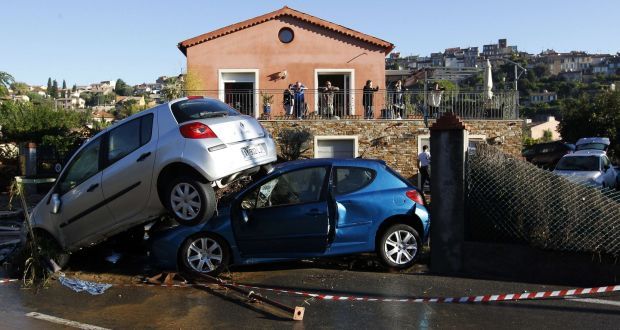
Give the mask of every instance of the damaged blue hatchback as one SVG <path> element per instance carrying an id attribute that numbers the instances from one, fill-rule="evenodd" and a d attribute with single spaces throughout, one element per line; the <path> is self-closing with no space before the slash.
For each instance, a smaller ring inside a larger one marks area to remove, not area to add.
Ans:
<path id="1" fill-rule="evenodd" d="M 191 227 L 179 226 L 153 235 L 151 245 L 151 255 L 160 266 L 211 275 L 216 275 L 230 265 L 240 265 L 371 252 L 376 252 L 381 261 L 390 268 L 401 269 L 410 267 L 419 256 L 423 243 L 428 239 L 430 223 L 429 214 L 424 204 L 424 199 L 419 190 L 387 166 L 384 161 L 361 159 L 312 159 L 278 164 L 270 174 L 253 183 L 218 207 L 218 214 L 204 225 Z"/>

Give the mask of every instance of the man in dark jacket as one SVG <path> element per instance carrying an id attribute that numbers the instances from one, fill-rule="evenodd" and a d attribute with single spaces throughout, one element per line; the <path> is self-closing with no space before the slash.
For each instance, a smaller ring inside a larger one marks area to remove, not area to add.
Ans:
<path id="1" fill-rule="evenodd" d="M 373 109 L 373 104 L 374 92 L 378 91 L 379 87 L 378 86 L 374 88 L 373 89 L 373 84 L 371 80 L 367 80 L 366 84 L 363 89 L 363 105 L 365 114 L 365 119 L 370 119 L 374 118 Z"/>

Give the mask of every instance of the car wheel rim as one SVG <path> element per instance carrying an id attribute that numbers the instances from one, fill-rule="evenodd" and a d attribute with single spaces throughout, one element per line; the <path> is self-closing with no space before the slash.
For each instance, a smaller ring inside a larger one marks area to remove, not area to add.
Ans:
<path id="1" fill-rule="evenodd" d="M 214 240 L 210 238 L 203 237 L 195 240 L 188 246 L 186 253 L 186 260 L 188 264 L 193 270 L 203 273 L 211 272 L 218 268 L 222 264 L 223 256 L 223 251 L 221 246 Z"/>
<path id="2" fill-rule="evenodd" d="M 184 183 L 179 183 L 173 188 L 170 196 L 172 209 L 176 216 L 184 220 L 193 220 L 199 214 L 201 207 L 201 200 L 198 192 L 192 184 Z"/>
<path id="3" fill-rule="evenodd" d="M 411 232 L 404 230 L 398 230 L 389 235 L 384 244 L 384 250 L 387 257 L 390 261 L 396 264 L 401 265 L 405 264 L 413 260 L 417 254 L 418 249 L 415 236 Z"/>

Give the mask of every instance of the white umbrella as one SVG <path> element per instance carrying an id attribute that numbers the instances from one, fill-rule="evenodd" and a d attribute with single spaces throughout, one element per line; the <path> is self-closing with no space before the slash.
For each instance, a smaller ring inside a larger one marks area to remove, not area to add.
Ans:
<path id="1" fill-rule="evenodd" d="M 486 64 L 484 71 L 484 91 L 483 95 L 484 95 L 486 99 L 490 100 L 493 98 L 493 94 L 492 90 L 493 86 L 492 75 L 492 68 L 489 59 L 487 59 Z"/>

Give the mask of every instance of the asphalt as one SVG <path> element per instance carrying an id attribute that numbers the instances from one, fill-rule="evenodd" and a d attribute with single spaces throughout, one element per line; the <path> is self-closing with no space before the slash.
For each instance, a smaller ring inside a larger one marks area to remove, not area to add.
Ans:
<path id="1" fill-rule="evenodd" d="M 21 288 L 19 283 L 0 284 L 0 328 L 13 329 L 64 328 L 45 321 L 32 319 L 24 314 L 35 312 L 106 328 L 134 328 L 153 329 L 176 328 L 234 328 L 251 329 L 262 328 L 526 328 L 585 328 L 608 329 L 616 328 L 620 321 L 620 293 L 589 296 L 596 302 L 564 299 L 475 304 L 459 304 L 380 302 L 326 301 L 256 290 L 256 292 L 287 305 L 305 307 L 304 321 L 293 321 L 286 319 L 280 314 L 267 311 L 263 304 L 251 303 L 227 290 L 210 291 L 198 288 L 139 287 L 132 285 L 140 274 L 119 274 L 115 269 L 122 269 L 122 262 L 109 268 L 108 273 L 100 268 L 106 268 L 106 262 L 92 261 L 99 264 L 99 271 L 81 270 L 74 264 L 66 276 L 104 283 L 118 284 L 98 296 L 74 292 L 53 280 L 49 287 L 37 291 Z M 568 288 L 560 286 L 439 276 L 426 273 L 423 266 L 416 269 L 421 272 L 391 273 L 376 269 L 363 262 L 363 267 L 353 266 L 344 262 L 313 262 L 309 261 L 263 266 L 243 267 L 223 276 L 235 282 L 298 290 L 322 291 L 330 294 L 408 298 L 413 297 L 455 297 L 475 295 L 544 291 Z M 126 263 L 139 264 L 135 259 Z"/>

